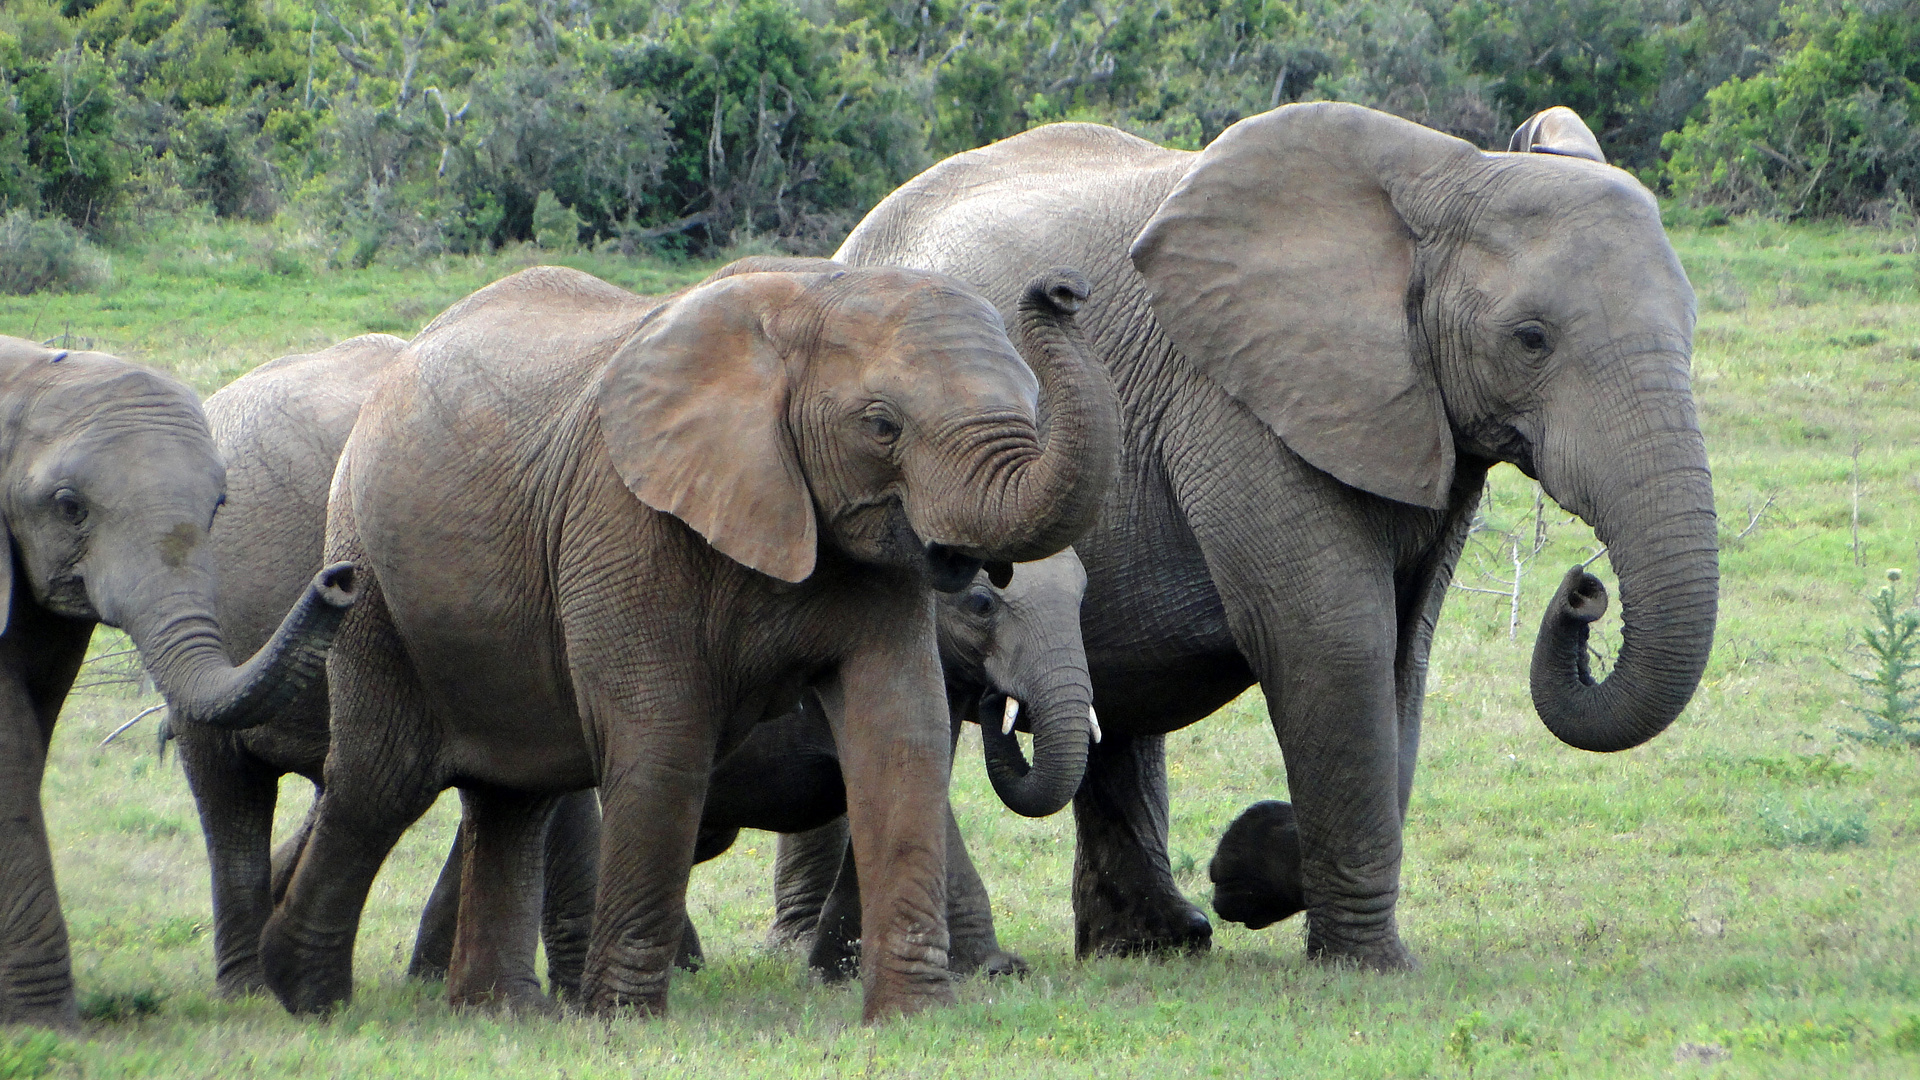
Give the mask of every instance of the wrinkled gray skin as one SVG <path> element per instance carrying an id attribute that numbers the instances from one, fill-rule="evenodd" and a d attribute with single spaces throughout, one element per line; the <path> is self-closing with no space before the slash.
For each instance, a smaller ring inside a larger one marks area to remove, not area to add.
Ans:
<path id="1" fill-rule="evenodd" d="M 1032 282 L 1013 322 L 1025 360 L 996 312 L 956 282 L 931 275 L 814 265 L 802 271 L 739 267 L 658 307 L 577 272 L 537 267 L 459 302 L 412 341 L 363 410 L 343 453 L 330 496 L 327 550 L 363 552 L 373 584 L 343 631 L 329 670 L 331 742 L 315 824 L 283 899 L 262 934 L 261 965 L 269 986 L 294 1012 L 326 1011 L 350 994 L 352 942 L 367 889 L 395 838 L 449 784 L 462 787 L 465 865 L 448 985 L 454 1001 L 542 1005 L 531 974 L 545 810 L 559 794 L 598 784 L 606 819 L 581 998 L 588 1010 L 664 1010 L 667 970 L 683 938 L 685 889 L 711 770 L 762 719 L 817 693 L 835 736 L 860 865 L 870 871 L 862 968 L 868 1021 L 950 1000 L 945 911 L 948 740 L 929 587 L 963 588 L 983 565 L 1042 558 L 1068 545 L 1088 524 L 1111 476 L 1118 433 L 1110 388 L 1073 327 L 1085 286 L 1069 271 Z M 1036 757 L 1051 758 L 1058 805 L 1076 788 L 1089 734 L 1084 716 L 1071 732 L 1042 732 Z"/>
<path id="2" fill-rule="evenodd" d="M 1090 575 L 1082 622 L 1102 728 L 1079 795 L 1073 895 L 1078 954 L 1207 947 L 1212 928 L 1176 888 L 1168 863 L 1163 735 L 1205 717 L 1258 681 L 1289 771 L 1298 871 L 1274 873 L 1259 851 L 1222 848 L 1224 915 L 1266 922 L 1304 904 L 1309 955 L 1390 970 L 1413 962 L 1395 923 L 1404 818 L 1413 779 L 1432 631 L 1490 465 L 1511 462 L 1597 531 L 1619 576 L 1625 639 L 1610 677 L 1596 683 L 1584 665 L 1587 627 L 1607 606 L 1599 580 L 1575 568 L 1549 606 L 1537 640 L 1530 689 L 1543 722 L 1570 746 L 1614 752 L 1653 738 L 1686 706 L 1711 649 L 1719 577 L 1712 489 L 1688 378 L 1695 303 L 1649 193 L 1628 174 L 1570 152 L 1584 146 L 1556 116 L 1526 136 L 1562 153 L 1494 153 L 1358 105 L 1314 102 L 1243 120 L 1198 154 L 1164 149 L 1112 129 L 1075 123 L 1044 127 L 940 163 L 881 202 L 835 256 L 849 263 L 934 269 L 972 283 L 1004 309 L 1032 265 L 1077 265 L 1094 286 L 1082 323 L 1120 393 L 1124 437 L 1120 473 L 1093 531 L 1076 545 Z M 1232 842 L 1284 849 L 1264 810 Z"/>
<path id="3" fill-rule="evenodd" d="M 800 867 L 784 863 L 777 872 L 822 880 L 804 913 L 793 906 L 808 900 L 787 893 L 778 940 L 784 945 L 803 939 L 812 945 L 809 964 L 831 982 L 857 975 L 860 907 L 857 878 L 850 864 L 845 791 L 830 723 L 815 696 L 805 695 L 798 709 L 759 724 L 714 768 L 701 821 L 694 862 L 705 862 L 727 851 L 743 827 L 785 834 L 807 833 L 810 842 L 802 845 L 819 864 Z M 1019 728 L 1084 718 L 1091 696 L 1079 636 L 1078 609 L 1086 577 L 1071 549 L 1044 560 L 1018 565 L 1006 590 L 995 588 L 983 571 L 967 589 L 938 597 L 937 626 L 953 735 L 984 710 L 997 734 L 1009 694 L 1027 703 Z M 1026 962 L 1002 949 L 995 934 L 984 886 L 958 839 L 958 829 L 949 815 L 947 913 L 950 937 L 949 970 L 955 975 L 1025 973 Z M 591 802 L 559 811 L 548 835 L 548 903 L 592 890 L 592 851 L 580 838 L 597 832 L 597 814 Z M 444 978 L 452 951 L 460 873 L 459 842 L 457 838 L 422 922 L 410 973 Z M 697 932 L 689 921 L 677 964 L 693 968 L 702 960 Z M 556 953 L 555 934 L 545 938 L 555 988 L 566 987 L 553 956 L 579 957 L 584 941 Z M 563 872 L 557 885 L 555 861 L 588 871 L 585 882 Z M 813 935 L 824 905 L 837 934 Z"/>
<path id="4" fill-rule="evenodd" d="M 216 567 L 224 584 L 218 610 L 231 652 L 246 653 L 271 633 L 264 616 L 297 595 L 301 569 L 318 563 L 324 541 L 327 490 L 341 449 L 378 376 L 407 343 L 397 337 L 375 334 L 268 362 L 211 396 L 204 405 L 217 450 L 228 464 L 227 498 L 212 531 Z M 269 856 L 278 778 L 292 772 L 320 784 L 327 747 L 325 679 L 268 724 L 238 732 L 190 726 L 175 735 L 198 804 L 212 872 L 218 990 L 229 997 L 265 988 L 258 961 L 259 933 L 286 884 L 313 819 Z M 1092 697 L 1079 644 L 1078 607 L 1085 576 L 1070 550 L 1021 567 L 1006 591 L 994 588 L 983 571 L 966 590 L 940 596 L 937 627 L 955 727 L 983 696 L 1011 694 L 1028 703 L 1027 716 L 1078 724 Z M 698 862 L 720 855 L 741 827 L 798 833 L 841 818 L 846 804 L 831 735 L 816 702 L 760 726 L 716 769 L 703 818 Z M 577 993 L 596 878 L 599 806 L 590 792 L 566 797 L 547 830 L 542 927 L 551 990 L 557 997 Z M 1024 963 L 999 947 L 979 879 L 961 846 L 949 844 L 950 969 L 957 975 L 1024 971 Z M 423 914 L 408 974 L 445 980 L 455 934 L 463 839 L 458 833 Z M 846 844 L 843 820 L 821 892 L 832 885 Z M 850 944 L 819 965 L 843 975 Z M 699 953 L 696 934 L 681 959 L 693 963 Z M 857 905 L 857 890 L 842 899 Z"/>
<path id="5" fill-rule="evenodd" d="M 288 611 L 252 658 L 236 668 L 223 649 L 208 531 L 226 481 L 195 394 L 175 380 L 108 355 L 47 349 L 22 339 L 0 337 L 0 529 L 8 543 L 0 567 L 0 896 L 0 1024 L 72 1025 L 77 1015 L 65 925 L 59 908 L 39 792 L 53 726 L 99 622 L 127 631 L 183 731 L 201 725 L 238 728 L 261 723 L 318 678 L 334 629 L 356 593 L 352 566 L 331 566 L 296 589 Z"/>

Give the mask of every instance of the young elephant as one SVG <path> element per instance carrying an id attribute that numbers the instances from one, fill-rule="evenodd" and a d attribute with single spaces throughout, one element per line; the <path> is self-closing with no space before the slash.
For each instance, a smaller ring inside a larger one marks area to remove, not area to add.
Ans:
<path id="1" fill-rule="evenodd" d="M 352 566 L 336 565 L 317 574 L 256 655 L 236 668 L 222 648 L 208 531 L 226 481 L 195 394 L 171 378 L 107 355 L 47 349 L 20 339 L 0 337 L 0 524 L 9 548 L 0 563 L 0 1023 L 63 1025 L 77 1021 L 67 937 L 57 898 L 39 791 L 52 730 L 98 622 L 127 631 L 183 730 L 201 724 L 235 729 L 260 723 L 302 692 L 319 675 L 334 628 L 356 594 Z"/>
<path id="2" fill-rule="evenodd" d="M 845 790 L 830 721 L 813 695 L 803 695 L 799 708 L 755 726 L 736 749 L 715 765 L 702 815 L 694 862 L 706 862 L 729 849 L 743 828 L 804 835 L 806 856 L 791 856 L 783 835 L 780 874 L 810 883 L 812 890 L 782 890 L 781 938 L 813 942 L 810 965 L 831 981 L 847 977 L 857 969 L 860 912 L 857 878 L 843 863 L 848 848 Z M 968 589 L 938 597 L 937 628 L 953 736 L 986 705 L 996 747 L 1007 696 L 1025 702 L 1032 726 L 1043 731 L 1056 724 L 1075 729 L 1090 712 L 1090 690 L 1079 632 L 1079 606 L 1086 576 L 1071 548 L 1041 561 L 1020 565 L 1006 589 L 995 588 L 983 572 Z M 568 918 L 568 899 L 592 894 L 594 859 L 582 842 L 598 835 L 598 810 L 591 793 L 569 797 L 547 832 L 546 903 L 542 924 L 551 983 L 556 991 L 577 988 L 584 919 Z M 949 969 L 954 975 L 1024 973 L 1026 962 L 1002 949 L 995 934 L 987 894 L 949 816 L 947 914 L 950 938 Z M 443 979 L 448 971 L 456 926 L 463 839 L 457 836 L 422 920 L 409 972 Z M 702 958 L 698 935 L 689 921 L 676 964 L 693 968 Z M 835 933 L 813 934 L 824 905 Z"/>
<path id="3" fill-rule="evenodd" d="M 665 1010 L 666 975 L 684 926 L 684 893 L 711 768 L 761 718 L 787 709 L 811 686 L 833 720 L 858 862 L 867 874 L 866 1019 L 950 1000 L 944 911 L 947 735 L 928 587 L 963 588 L 984 563 L 1039 559 L 1068 545 L 1095 513 L 1115 463 L 1117 433 L 1111 385 L 1088 359 L 1069 315 L 1086 294 L 1078 275 L 1057 271 L 1031 284 L 1018 311 L 1037 384 L 992 307 L 939 274 L 823 268 L 814 272 L 745 272 L 700 286 L 660 308 L 575 271 L 538 267 L 485 288 L 436 318 L 388 371 L 348 440 L 330 498 L 327 550 L 364 553 L 372 585 L 345 625 L 329 671 L 332 742 L 312 835 L 261 943 L 266 981 L 294 1012 L 324 1011 L 350 995 L 352 939 L 371 879 L 399 833 L 449 784 L 462 787 L 468 850 L 449 988 L 456 1001 L 534 1001 L 532 930 L 541 807 L 561 793 L 599 784 L 606 817 L 601 878 L 581 993 L 589 1009 Z M 1043 734 L 1038 755 L 1070 755 L 1061 775 L 1076 787 L 1088 731 Z"/>

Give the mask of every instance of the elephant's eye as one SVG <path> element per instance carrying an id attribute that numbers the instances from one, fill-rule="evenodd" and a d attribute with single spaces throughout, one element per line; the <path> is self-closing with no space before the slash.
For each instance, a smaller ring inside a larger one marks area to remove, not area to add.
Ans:
<path id="1" fill-rule="evenodd" d="M 1529 323 L 1521 326 L 1514 331 L 1514 338 L 1529 352 L 1538 354 L 1546 352 L 1550 344 L 1546 331 L 1539 324 Z"/>
<path id="2" fill-rule="evenodd" d="M 875 407 L 867 410 L 863 415 L 862 420 L 869 433 L 875 440 L 884 445 L 892 445 L 899 437 L 902 430 L 900 424 L 883 410 Z"/>
<path id="3" fill-rule="evenodd" d="M 62 487 L 55 490 L 51 499 L 54 511 L 63 521 L 76 526 L 84 522 L 87 515 L 85 506 L 78 493 L 70 487 Z"/>
<path id="4" fill-rule="evenodd" d="M 991 613 L 996 603 L 996 598 L 991 590 L 985 587 L 977 586 L 968 591 L 961 599 L 960 603 L 963 609 L 975 615 L 983 616 Z"/>

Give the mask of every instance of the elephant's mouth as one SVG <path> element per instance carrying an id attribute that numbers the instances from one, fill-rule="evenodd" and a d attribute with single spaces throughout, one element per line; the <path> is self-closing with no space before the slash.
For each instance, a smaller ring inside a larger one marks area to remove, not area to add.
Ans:
<path id="1" fill-rule="evenodd" d="M 937 543 L 929 543 L 925 550 L 925 556 L 929 569 L 933 588 L 942 593 L 956 593 L 968 586 L 984 564 L 983 560 L 963 554 L 957 550 Z"/>

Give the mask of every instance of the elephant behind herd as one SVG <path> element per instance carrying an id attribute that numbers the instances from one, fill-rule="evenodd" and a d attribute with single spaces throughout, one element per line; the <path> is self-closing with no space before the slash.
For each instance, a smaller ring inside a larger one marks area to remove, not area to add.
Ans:
<path id="1" fill-rule="evenodd" d="M 1257 927 L 1305 910 L 1310 955 L 1387 969 L 1412 963 L 1394 915 L 1431 635 L 1489 467 L 1509 461 L 1597 530 L 1619 575 L 1626 638 L 1608 679 L 1588 674 L 1585 636 L 1608 596 L 1584 569 L 1571 570 L 1542 620 L 1530 682 L 1542 720 L 1570 746 L 1607 752 L 1651 739 L 1690 699 L 1710 650 L 1718 582 L 1712 490 L 1688 382 L 1694 299 L 1644 187 L 1605 164 L 1590 132 L 1566 109 L 1535 116 L 1499 154 L 1359 106 L 1315 102 L 1246 119 L 1199 153 L 1171 151 L 1094 124 L 1051 125 L 939 163 L 883 201 L 828 260 L 747 260 L 662 303 L 552 267 L 520 273 L 460 301 L 409 342 L 374 335 L 265 366 L 209 403 L 236 511 L 206 532 L 225 481 L 205 422 L 178 384 L 111 360 L 7 344 L 1 512 L 13 541 L 0 658 L 3 823 L 0 887 L 0 1021 L 71 1022 L 72 989 L 37 794 L 48 736 L 95 620 L 128 628 L 167 697 L 209 841 L 221 990 L 271 989 L 293 1011 L 323 1012 L 348 997 L 359 906 L 389 847 L 447 785 L 462 790 L 463 827 L 422 929 L 415 970 L 446 973 L 453 1000 L 547 1007 L 533 976 L 534 940 L 545 929 L 554 984 L 592 1008 L 664 1009 L 668 966 L 698 949 L 683 907 L 688 870 L 747 826 L 782 831 L 776 932 L 812 931 L 816 966 L 862 971 L 868 1020 L 949 1000 L 949 971 L 1021 969 L 995 939 L 990 908 L 944 800 L 959 719 L 980 717 L 996 791 L 1023 814 L 1075 807 L 1073 898 L 1078 955 L 1206 948 L 1212 927 L 1173 883 L 1163 740 L 1258 683 L 1267 699 L 1294 803 L 1256 803 L 1224 836 L 1212 866 L 1219 915 Z M 323 785 L 309 820 L 273 860 L 267 852 L 276 780 L 290 770 Z M 999 729 L 1007 696 L 1035 736 L 1032 765 Z M 147 466 L 109 481 L 102 463 L 131 446 Z M 227 670 L 224 647 L 256 658 Z"/>

